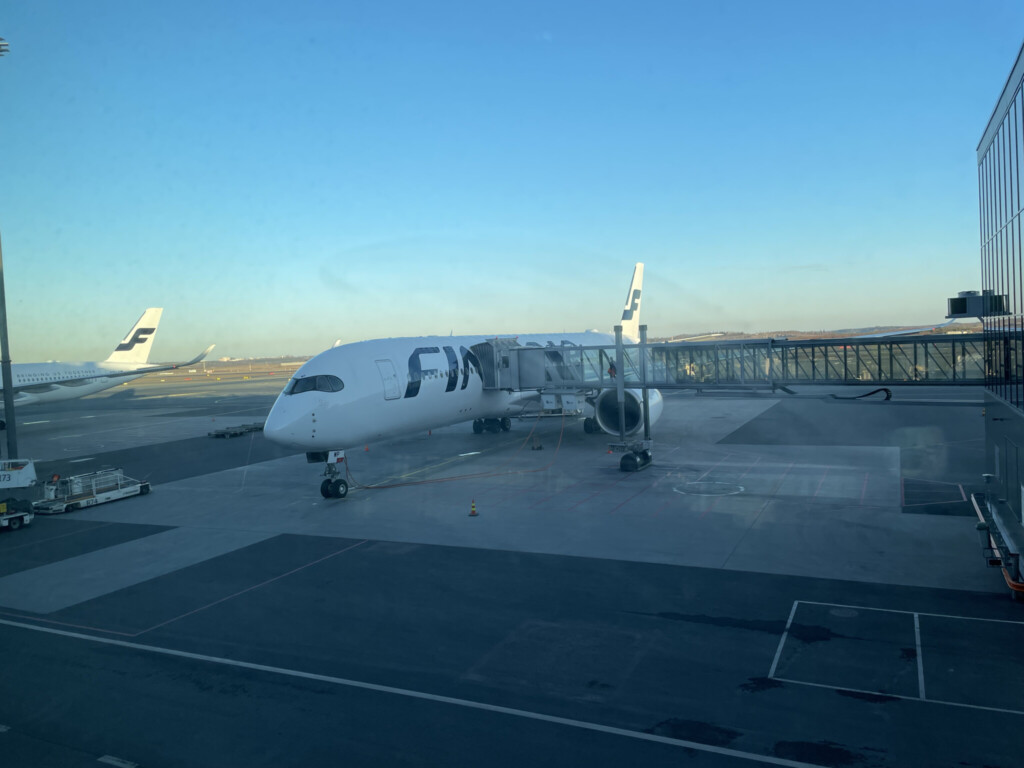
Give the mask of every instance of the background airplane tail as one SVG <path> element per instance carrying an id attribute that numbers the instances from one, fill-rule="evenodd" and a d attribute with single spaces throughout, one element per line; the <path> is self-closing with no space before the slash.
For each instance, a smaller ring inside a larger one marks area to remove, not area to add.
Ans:
<path id="1" fill-rule="evenodd" d="M 111 363 L 144 363 L 148 361 L 154 338 L 162 313 L 162 308 L 149 308 L 143 314 L 124 339 L 115 349 L 105 362 Z"/>
<path id="2" fill-rule="evenodd" d="M 636 263 L 630 287 L 626 299 L 621 322 L 624 338 L 639 340 L 639 320 L 644 267 L 644 263 Z"/>

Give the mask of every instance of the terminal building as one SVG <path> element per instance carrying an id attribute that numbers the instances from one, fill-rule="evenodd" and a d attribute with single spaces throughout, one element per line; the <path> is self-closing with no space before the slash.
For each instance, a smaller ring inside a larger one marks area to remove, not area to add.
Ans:
<path id="1" fill-rule="evenodd" d="M 983 314 L 985 361 L 985 429 L 987 484 L 985 496 L 989 514 L 1011 553 L 1008 572 L 1020 580 L 1019 557 L 1024 550 L 1024 404 L 1024 357 L 1021 352 L 1024 335 L 1024 260 L 1022 256 L 1024 185 L 1024 47 L 1022 47 L 977 147 L 979 189 L 982 296 L 999 299 L 988 303 Z"/>

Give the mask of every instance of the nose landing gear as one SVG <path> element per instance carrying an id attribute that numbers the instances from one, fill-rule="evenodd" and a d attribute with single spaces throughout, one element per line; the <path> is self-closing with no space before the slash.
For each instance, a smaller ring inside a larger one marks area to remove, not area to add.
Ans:
<path id="1" fill-rule="evenodd" d="M 343 478 L 340 467 L 344 465 L 345 458 L 344 451 L 331 451 L 327 452 L 319 452 L 307 453 L 307 462 L 314 463 L 321 461 L 325 462 L 325 468 L 323 474 L 325 478 L 321 483 L 320 492 L 325 499 L 332 498 L 346 498 L 349 487 L 347 481 Z"/>
<path id="2" fill-rule="evenodd" d="M 325 479 L 321 484 L 320 490 L 321 494 L 324 498 L 343 498 L 347 495 L 348 489 L 348 485 L 345 479 Z"/>

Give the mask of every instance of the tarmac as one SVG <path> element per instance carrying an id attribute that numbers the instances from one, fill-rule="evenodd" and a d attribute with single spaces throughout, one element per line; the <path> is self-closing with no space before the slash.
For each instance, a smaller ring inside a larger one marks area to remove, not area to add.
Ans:
<path id="1" fill-rule="evenodd" d="M 517 419 L 510 433 L 474 435 L 468 423 L 348 452 L 349 498 L 325 500 L 319 494 L 322 467 L 267 442 L 258 431 L 223 440 L 207 436 L 213 430 L 262 420 L 288 374 L 147 378 L 108 394 L 18 413 L 20 454 L 37 459 L 41 478 L 116 467 L 153 485 L 149 495 L 50 517 L 0 537 L 0 761 L 5 766 L 561 765 L 1018 766 L 1024 758 L 1018 731 L 1024 721 L 1024 608 L 1010 599 L 999 571 L 985 567 L 969 501 L 983 474 L 982 392 L 971 388 L 895 387 L 892 401 L 841 399 L 867 390 L 806 388 L 794 395 L 668 393 L 655 433 L 654 465 L 638 473 L 621 473 L 606 436 L 584 434 L 579 419 Z"/>

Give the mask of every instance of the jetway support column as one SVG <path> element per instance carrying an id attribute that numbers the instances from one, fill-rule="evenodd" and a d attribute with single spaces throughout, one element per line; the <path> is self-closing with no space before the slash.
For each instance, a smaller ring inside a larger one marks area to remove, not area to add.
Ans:
<path id="1" fill-rule="evenodd" d="M 646 365 L 647 337 L 647 326 L 643 324 L 639 326 L 640 340 L 640 345 L 639 349 L 640 357 L 640 370 L 642 390 L 643 411 L 644 423 L 644 437 L 645 441 L 650 441 L 651 437 L 649 411 L 649 388 L 647 385 L 647 369 Z"/>
<path id="2" fill-rule="evenodd" d="M 646 326 L 640 326 L 641 340 L 640 380 L 644 414 L 644 439 L 630 443 L 626 441 L 625 418 L 625 361 L 623 343 L 623 329 L 621 325 L 614 326 L 616 349 L 615 368 L 616 389 L 619 414 L 619 429 L 620 443 L 610 444 L 613 449 L 624 453 L 620 462 L 620 470 L 625 471 L 638 471 L 650 466 L 652 460 L 650 448 L 649 397 L 646 385 L 645 347 L 646 335 Z"/>
<path id="3" fill-rule="evenodd" d="M 625 443 L 625 398 L 624 375 L 623 327 L 619 325 L 614 326 L 616 352 L 615 365 L 616 377 L 616 387 L 619 421 L 619 437 L 621 442 Z"/>

